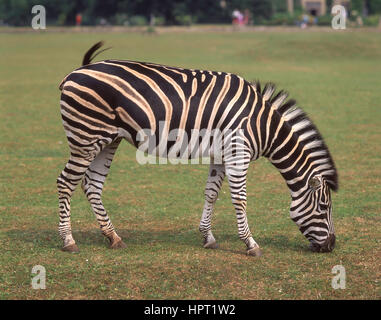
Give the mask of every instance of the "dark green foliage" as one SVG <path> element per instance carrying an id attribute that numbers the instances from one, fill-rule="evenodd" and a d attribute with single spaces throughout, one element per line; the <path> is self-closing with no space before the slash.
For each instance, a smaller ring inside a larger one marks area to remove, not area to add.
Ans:
<path id="1" fill-rule="evenodd" d="M 156 0 L 67 0 L 63 1 L 57 0 L 0 0 L 0 23 L 15 26 L 29 26 L 33 16 L 30 11 L 34 5 L 42 5 L 46 8 L 47 18 L 47 23 L 51 25 L 74 25 L 76 14 L 82 13 L 82 25 L 96 25 L 102 21 L 107 24 L 116 25 L 147 25 L 151 20 L 151 16 L 158 17 L 158 25 L 189 25 L 196 22 L 213 24 L 220 23 L 231 23 L 233 10 L 237 9 L 242 11 L 249 10 L 253 19 L 254 24 L 276 24 L 280 18 L 282 24 L 291 24 L 292 17 L 284 18 L 287 13 L 287 0 Z M 381 0 L 351 0 L 350 10 L 356 10 L 359 14 L 373 15 L 381 13 Z M 300 0 L 294 0 L 294 16 L 298 16 L 302 10 Z M 332 0 L 327 0 L 328 9 L 333 4 Z M 281 19 L 279 15 L 283 15 Z"/>
<path id="2" fill-rule="evenodd" d="M 369 14 L 380 14 L 381 12 L 381 0 L 369 0 L 367 1 L 367 5 L 369 12 Z"/>
<path id="3" fill-rule="evenodd" d="M 323 16 L 318 17 L 317 22 L 318 25 L 323 26 L 331 26 L 332 20 L 332 16 L 328 14 Z"/>
<path id="4" fill-rule="evenodd" d="M 2 0 L 0 3 L 0 19 L 10 24 L 15 25 L 21 25 L 25 24 L 30 23 L 30 10 L 27 0 Z"/>
<path id="5" fill-rule="evenodd" d="M 380 21 L 380 16 L 378 15 L 370 15 L 363 19 L 365 20 L 363 21 L 365 26 L 372 26 L 374 27 L 378 25 Z"/>
<path id="6" fill-rule="evenodd" d="M 254 18 L 265 19 L 270 19 L 272 15 L 274 10 L 273 9 L 273 3 L 272 1 L 264 0 L 254 0 L 252 1 L 252 5 L 251 7 Z"/>
<path id="7" fill-rule="evenodd" d="M 132 1 L 122 0 L 68 0 L 64 1 L 52 0 L 0 0 L 0 20 L 5 24 L 17 26 L 24 26 L 29 25 L 32 18 L 31 9 L 36 4 L 42 5 L 46 8 L 48 24 L 67 25 L 74 25 L 76 14 L 81 13 L 83 18 L 82 25 L 93 25 L 99 23 L 100 19 L 105 19 L 107 23 L 120 25 L 128 23 L 141 25 L 143 20 L 149 23 L 151 15 L 160 17 L 159 21 L 168 25 L 178 24 L 188 25 L 194 22 L 203 23 L 230 23 L 232 19 L 231 14 L 234 9 L 244 10 L 248 9 L 253 13 L 254 17 L 260 20 L 270 18 L 273 13 L 273 5 L 271 0 L 225 0 L 225 5 L 220 5 L 224 1 L 208 0 L 180 0 L 176 1 L 166 0 L 136 0 Z M 275 2 L 279 3 L 282 1 L 278 0 Z"/>
<path id="8" fill-rule="evenodd" d="M 364 0 L 352 0 L 351 3 L 351 10 L 354 10 L 358 12 L 358 13 L 362 13 L 363 12 Z"/>
<path id="9" fill-rule="evenodd" d="M 352 0 L 351 3 L 351 10 L 355 10 L 362 14 L 369 15 L 381 14 L 381 0 Z"/>
<path id="10" fill-rule="evenodd" d="M 266 25 L 289 25 L 289 26 L 297 24 L 298 20 L 297 16 L 288 14 L 289 13 L 285 12 L 283 13 L 277 13 L 273 15 L 271 19 L 266 22 Z"/>

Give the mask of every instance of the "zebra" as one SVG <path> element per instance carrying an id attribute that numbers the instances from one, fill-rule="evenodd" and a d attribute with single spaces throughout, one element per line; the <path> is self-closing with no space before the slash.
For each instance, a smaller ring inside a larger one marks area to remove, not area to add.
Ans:
<path id="1" fill-rule="evenodd" d="M 63 241 L 62 251 L 75 252 L 80 251 L 72 235 L 70 201 L 75 188 L 80 184 L 98 221 L 102 234 L 109 239 L 110 247 L 114 249 L 127 247 L 117 233 L 102 203 L 102 189 L 118 146 L 123 139 L 138 148 L 145 142 L 138 138 L 141 131 L 148 128 L 155 137 L 159 133 L 159 122 L 164 121 L 164 139 L 155 139 L 156 147 L 161 144 L 174 145 L 168 138 L 168 132 L 172 129 L 181 129 L 189 135 L 192 129 L 218 129 L 231 131 L 230 142 L 222 148 L 220 161 L 216 161 L 212 148 L 207 149 L 207 154 L 210 158 L 209 172 L 204 193 L 205 201 L 199 228 L 203 241 L 203 247 L 214 249 L 218 247 L 211 225 L 213 210 L 225 176 L 228 181 L 232 203 L 235 208 L 239 238 L 246 244 L 246 255 L 261 256 L 262 252 L 249 229 L 246 211 L 247 200 L 246 183 L 249 164 L 262 156 L 267 158 L 281 173 L 291 193 L 290 217 L 310 243 L 310 249 L 315 252 L 331 252 L 335 245 L 335 235 L 332 217 L 331 190 L 338 191 L 338 174 L 332 157 L 319 131 L 309 118 L 283 90 L 276 93 L 275 84 L 267 83 L 262 90 L 259 81 L 249 82 L 237 75 L 230 73 L 173 67 L 153 63 L 124 60 L 105 60 L 92 63 L 104 42 L 99 42 L 89 49 L 83 59 L 82 66 L 67 75 L 60 84 L 61 96 L 60 103 L 62 120 L 70 151 L 69 160 L 57 180 L 59 199 L 59 234 Z M 234 145 L 240 152 L 232 151 Z"/>

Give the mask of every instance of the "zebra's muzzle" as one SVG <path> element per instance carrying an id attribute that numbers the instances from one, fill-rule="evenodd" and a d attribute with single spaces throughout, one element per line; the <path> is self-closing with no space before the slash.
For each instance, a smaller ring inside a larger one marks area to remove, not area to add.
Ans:
<path id="1" fill-rule="evenodd" d="M 330 234 L 326 240 L 322 245 L 315 243 L 311 243 L 310 245 L 310 249 L 314 252 L 330 252 L 334 249 L 335 245 L 336 238 L 334 234 Z"/>

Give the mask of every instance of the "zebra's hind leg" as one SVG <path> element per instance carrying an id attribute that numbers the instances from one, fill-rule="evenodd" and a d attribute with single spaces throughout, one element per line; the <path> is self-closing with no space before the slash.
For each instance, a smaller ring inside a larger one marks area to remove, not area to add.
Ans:
<path id="1" fill-rule="evenodd" d="M 103 186 L 107 176 L 115 153 L 120 143 L 121 139 L 117 139 L 112 143 L 104 148 L 92 162 L 86 172 L 82 181 L 82 188 L 90 204 L 98 222 L 99 223 L 102 234 L 108 238 L 110 242 L 110 248 L 117 249 L 127 247 L 122 240 L 117 234 L 111 221 L 104 207 L 101 199 Z"/>
<path id="2" fill-rule="evenodd" d="M 79 250 L 72 235 L 71 224 L 70 217 L 71 219 L 71 211 L 70 207 L 72 194 L 77 186 L 81 181 L 87 169 L 90 165 L 95 156 L 95 153 L 91 153 L 87 156 L 80 155 L 76 153 L 72 153 L 68 162 L 63 170 L 57 179 L 57 186 L 59 198 L 59 234 L 63 241 L 63 251 L 74 252 L 78 252 Z"/>
<path id="3" fill-rule="evenodd" d="M 210 248 L 214 249 L 218 247 L 218 246 L 214 237 L 211 230 L 211 220 L 213 212 L 213 208 L 216 201 L 225 176 L 225 169 L 224 165 L 219 165 L 211 164 L 209 169 L 209 173 L 207 182 L 205 190 L 205 202 L 201 220 L 200 222 L 199 229 L 203 236 L 204 240 L 203 244 L 204 248 Z"/>
<path id="4" fill-rule="evenodd" d="M 256 256 L 261 256 L 262 254 L 260 249 L 258 245 L 254 240 L 251 232 L 249 228 L 248 223 L 246 212 L 247 201 L 246 192 L 246 179 L 248 167 L 248 163 L 244 162 L 238 165 L 236 164 L 232 165 L 226 164 L 226 174 L 228 179 L 231 195 L 232 202 L 235 208 L 237 220 L 238 229 L 238 233 L 241 240 L 246 244 L 247 250 L 247 255 Z"/>

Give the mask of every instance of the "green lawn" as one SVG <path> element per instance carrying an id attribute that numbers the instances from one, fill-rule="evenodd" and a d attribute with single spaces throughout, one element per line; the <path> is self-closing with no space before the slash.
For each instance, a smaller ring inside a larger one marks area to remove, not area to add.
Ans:
<path id="1" fill-rule="evenodd" d="M 381 157 L 381 32 L 348 31 L 342 32 L 290 32 L 166 33 L 155 35 L 132 33 L 0 33 L 0 259 L 0 299 L 297 299 L 380 299 Z M 290 196 L 282 177 L 268 161 L 261 159 L 251 166 L 248 183 L 248 219 L 255 238 L 265 254 L 260 258 L 246 257 L 244 244 L 238 239 L 235 215 L 226 183 L 217 202 L 214 223 L 214 233 L 221 248 L 213 251 L 202 249 L 198 227 L 204 200 L 203 190 L 207 176 L 208 166 L 166 165 L 139 165 L 135 159 L 135 149 L 123 141 L 117 153 L 104 189 L 104 203 L 118 232 L 127 244 L 127 249 L 116 251 L 108 249 L 107 240 L 103 238 L 87 201 L 79 188 L 75 194 L 72 205 L 73 234 L 81 251 L 76 255 L 60 251 L 61 241 L 58 235 L 58 205 L 56 178 L 68 160 L 68 149 L 60 117 L 58 85 L 65 75 L 78 67 L 86 50 L 94 43 L 102 39 L 113 48 L 96 59 L 113 58 L 155 62 L 169 65 L 237 73 L 248 80 L 273 81 L 281 89 L 285 89 L 312 118 L 324 137 L 338 168 L 340 180 L 340 190 L 333 198 L 337 246 L 332 254 L 317 254 L 309 251 L 307 242 L 289 217 Z M 43 265 L 47 271 L 46 290 L 31 289 L 31 270 L 34 265 Z M 336 265 L 344 265 L 347 277 L 345 290 L 335 290 L 331 287 L 332 269 Z"/>

